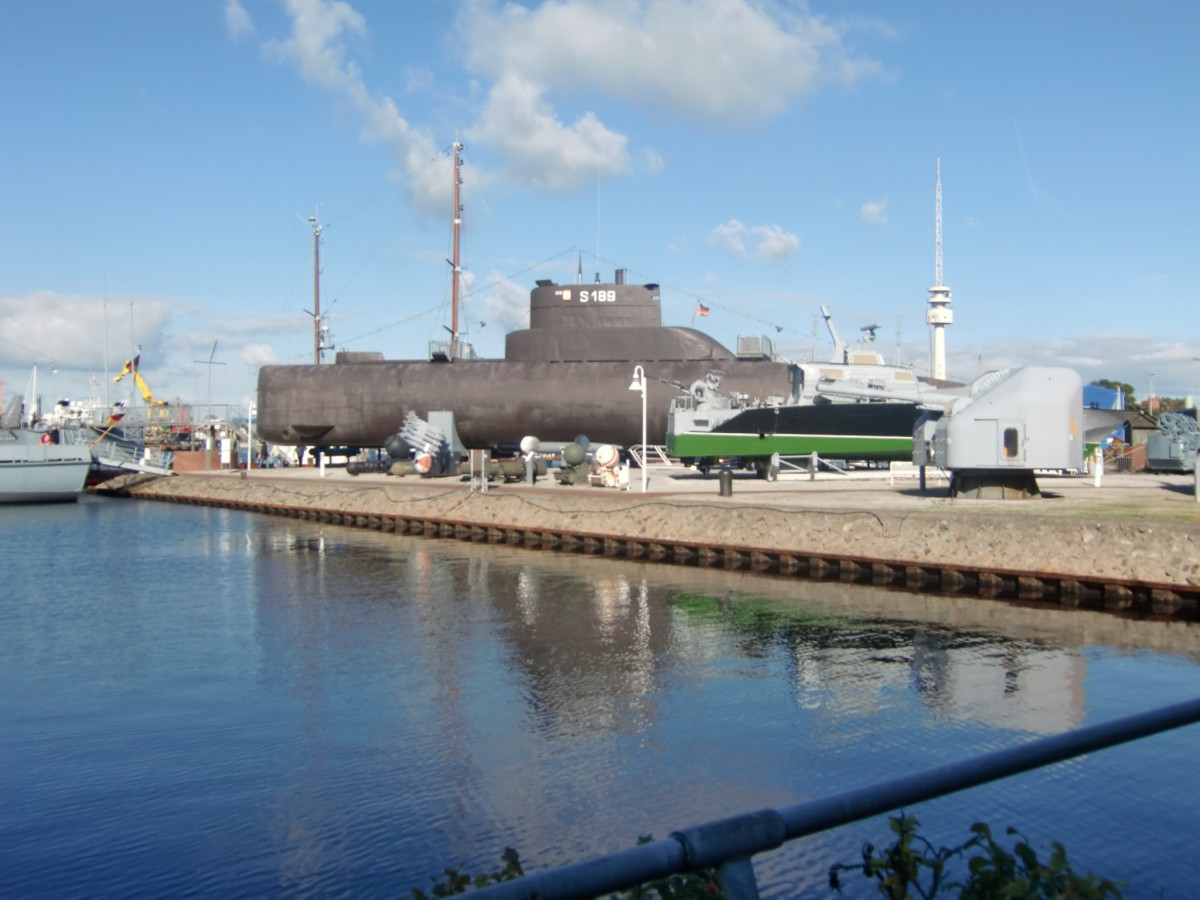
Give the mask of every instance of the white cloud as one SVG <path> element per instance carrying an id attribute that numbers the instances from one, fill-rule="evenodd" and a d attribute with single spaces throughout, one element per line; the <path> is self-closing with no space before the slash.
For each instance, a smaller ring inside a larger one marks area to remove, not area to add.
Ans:
<path id="1" fill-rule="evenodd" d="M 451 181 L 449 159 L 442 158 L 431 164 L 439 156 L 436 144 L 426 133 L 410 125 L 389 97 L 372 97 L 366 86 L 356 63 L 347 59 L 346 40 L 366 37 L 366 20 L 344 0 L 287 0 L 286 8 L 292 22 L 292 33 L 286 40 L 267 41 L 263 52 L 272 60 L 293 64 L 305 80 L 346 99 L 363 118 L 363 138 L 388 144 L 401 170 L 397 177 L 407 180 L 410 196 L 416 206 L 429 211 L 444 210 L 450 201 Z"/>
<path id="2" fill-rule="evenodd" d="M 272 335 L 311 334 L 312 328 L 311 313 L 261 315 L 249 311 L 237 317 L 221 320 L 221 332 L 235 338 L 247 335 L 274 334 Z"/>
<path id="3" fill-rule="evenodd" d="M 514 181 L 527 186 L 553 190 L 571 190 L 583 184 L 594 182 L 598 173 L 624 172 L 629 166 L 626 138 L 607 129 L 589 112 L 569 126 L 560 122 L 535 85 L 510 74 L 493 86 L 480 120 L 467 132 L 468 140 L 484 142 L 502 153 L 507 160 L 506 169 Z"/>
<path id="4" fill-rule="evenodd" d="M 597 171 L 611 173 L 628 171 L 627 137 L 605 126 L 596 110 L 582 111 L 571 125 L 565 125 L 558 107 L 576 95 L 598 96 L 712 125 L 754 124 L 784 111 L 792 99 L 833 82 L 850 83 L 879 70 L 875 64 L 851 59 L 844 50 L 838 30 L 818 18 L 792 12 L 779 5 L 745 0 L 556 0 L 531 7 L 491 0 L 471 0 L 457 20 L 468 69 L 493 82 L 481 118 L 470 134 L 474 143 L 485 142 L 505 155 L 507 170 L 520 184 L 565 191 L 587 183 Z M 644 172 L 662 171 L 662 157 L 648 149 L 642 153 Z M 763 252 L 773 253 L 781 249 L 768 242 Z"/>
<path id="5" fill-rule="evenodd" d="M 214 332 L 173 331 L 198 311 L 189 303 L 168 299 L 111 295 L 106 297 L 60 294 L 50 291 L 38 291 L 18 296 L 0 296 L 0 379 L 5 397 L 25 392 L 34 366 L 38 367 L 38 390 L 45 400 L 93 396 L 117 398 L 138 395 L 128 377 L 116 385 L 110 380 L 133 354 L 140 353 L 140 370 L 155 397 L 175 403 L 183 396 L 195 403 L 204 403 L 209 390 L 220 397 L 231 382 L 249 383 L 259 365 L 280 361 L 270 342 L 299 334 L 311 335 L 311 320 L 300 316 L 225 315 Z"/>
<path id="6" fill-rule="evenodd" d="M 108 366 L 119 367 L 133 346 L 143 345 L 152 351 L 161 345 L 163 328 L 177 308 L 164 301 L 138 298 L 131 314 L 128 302 L 112 296 L 107 303 L 102 298 L 38 291 L 19 297 L 0 297 L 0 338 L 5 348 L 5 364 L 20 366 L 53 366 L 58 369 L 101 374 L 105 368 L 104 334 L 113 335 Z"/>
<path id="7" fill-rule="evenodd" d="M 833 82 L 850 83 L 880 71 L 876 63 L 851 58 L 844 48 L 839 30 L 818 17 L 790 10 L 779 4 L 739 0 L 568 0 L 543 3 L 533 8 L 494 0 L 474 0 L 459 19 L 469 69 L 498 80 L 514 74 L 559 93 L 593 89 L 639 107 L 669 111 L 679 116 L 715 124 L 752 124 L 780 114 L 793 99 Z"/>
<path id="8" fill-rule="evenodd" d="M 754 226 L 750 231 L 752 236 L 758 241 L 754 253 L 756 257 L 765 261 L 777 264 L 784 264 L 789 257 L 795 254 L 800 249 L 800 239 L 795 235 L 785 231 L 778 225 Z"/>
<path id="9" fill-rule="evenodd" d="M 882 226 L 887 224 L 887 208 L 888 202 L 886 199 L 882 201 L 868 201 L 863 203 L 860 209 L 860 220 L 868 224 Z"/>
<path id="10" fill-rule="evenodd" d="M 647 148 L 642 151 L 643 165 L 644 171 L 650 174 L 656 174 L 665 170 L 665 161 L 662 156 L 650 148 Z"/>
<path id="11" fill-rule="evenodd" d="M 997 334 L 982 342 L 969 340 L 956 331 L 957 325 L 947 329 L 947 378 L 967 384 L 982 374 L 996 370 L 1026 366 L 1061 366 L 1076 370 L 1085 384 L 1105 378 L 1133 385 L 1139 402 L 1150 396 L 1150 371 L 1156 372 L 1155 393 L 1161 397 L 1200 397 L 1200 364 L 1191 359 L 1196 352 L 1189 343 L 1164 341 L 1140 336 L 1109 334 L 1080 335 L 1065 339 L 1034 339 Z M 925 338 L 925 327 L 903 329 L 904 339 L 897 348 L 898 335 L 892 327 L 884 323 L 874 347 L 890 362 L 913 366 L 920 376 L 929 373 L 931 347 L 927 339 L 913 339 L 917 333 Z M 775 343 L 778 351 L 795 359 L 828 359 L 831 347 L 829 337 L 819 330 L 815 344 L 809 338 L 784 335 Z M 838 322 L 842 337 L 857 344 L 858 321 L 888 321 L 885 317 L 864 316 L 855 321 Z"/>
<path id="12" fill-rule="evenodd" d="M 1181 397 L 1200 393 L 1200 364 L 1194 361 L 1194 345 L 1184 342 L 1164 341 L 1142 336 L 1109 334 L 1082 335 L 1058 340 L 1024 340 L 1017 342 L 1000 338 L 975 346 L 954 343 L 953 327 L 947 334 L 948 354 L 947 367 L 952 376 L 967 381 L 982 372 L 1009 367 L 1035 365 L 1064 366 L 1077 370 L 1085 384 L 1098 379 L 1111 379 L 1133 385 L 1140 399 L 1150 395 L 1149 371 L 1155 372 L 1156 392 L 1159 396 Z"/>
<path id="13" fill-rule="evenodd" d="M 342 42 L 345 35 L 362 36 L 366 33 L 365 19 L 343 0 L 286 0 L 286 9 L 292 20 L 292 35 L 283 41 L 271 40 L 264 47 L 264 53 L 278 61 L 294 62 L 304 78 L 312 83 L 333 91 L 348 91 L 361 84 L 360 72 L 354 62 L 344 62 L 345 50 Z"/>
<path id="14" fill-rule="evenodd" d="M 505 331 L 527 328 L 529 323 L 529 297 L 528 288 L 510 281 L 499 273 L 492 271 L 486 276 L 482 309 L 477 310 L 479 321 L 487 324 L 481 326 Z M 479 303 L 477 297 L 474 302 Z"/>
<path id="15" fill-rule="evenodd" d="M 260 366 L 274 364 L 280 361 L 276 352 L 269 344 L 256 342 L 252 342 L 245 345 L 240 351 L 239 359 L 248 366 L 256 368 Z"/>
<path id="16" fill-rule="evenodd" d="M 253 34 L 254 28 L 250 15 L 238 0 L 226 0 L 225 4 L 224 13 L 226 32 L 230 39 L 235 41 L 245 39 Z"/>
<path id="17" fill-rule="evenodd" d="M 746 250 L 743 238 L 747 231 L 746 226 L 736 219 L 732 219 L 727 222 L 714 227 L 707 238 L 708 242 L 713 244 L 739 256 L 746 256 Z"/>
<path id="18" fill-rule="evenodd" d="M 736 255 L 745 257 L 752 254 L 756 258 L 770 263 L 783 264 L 800 249 L 800 238 L 777 225 L 761 225 L 748 227 L 736 218 L 714 227 L 707 236 L 707 241 Z M 748 240 L 753 245 L 752 251 L 747 248 Z"/>
<path id="19" fill-rule="evenodd" d="M 880 70 L 875 63 L 852 58 L 844 48 L 841 30 L 820 18 L 768 0 L 547 0 L 531 7 L 494 0 L 467 0 L 456 26 L 468 69 L 483 78 L 483 104 L 476 123 L 463 131 L 471 143 L 500 156 L 502 172 L 518 186 L 565 192 L 589 183 L 599 174 L 625 173 L 631 169 L 627 137 L 605 125 L 597 111 L 584 108 L 566 117 L 558 109 L 573 94 L 584 93 L 715 125 L 758 123 L 784 111 L 793 99 L 832 83 L 851 83 Z M 288 38 L 266 42 L 264 52 L 270 59 L 294 65 L 304 79 L 344 99 L 363 119 L 363 138 L 388 143 L 415 206 L 434 213 L 445 209 L 450 189 L 449 164 L 430 134 L 410 122 L 390 97 L 371 94 L 352 55 L 353 45 L 368 39 L 366 19 L 345 0 L 284 0 L 293 28 Z M 239 0 L 226 0 L 226 25 L 232 35 L 253 27 Z M 662 171 L 663 158 L 649 149 L 641 155 L 646 173 Z M 428 72 L 407 81 L 403 90 L 432 90 Z M 491 181 L 486 170 L 472 173 L 475 182 Z M 778 253 L 782 249 L 769 242 L 763 252 Z"/>

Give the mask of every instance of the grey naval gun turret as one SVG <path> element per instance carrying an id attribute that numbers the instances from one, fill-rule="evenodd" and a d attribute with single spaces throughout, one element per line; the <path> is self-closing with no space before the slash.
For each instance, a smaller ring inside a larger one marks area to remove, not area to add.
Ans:
<path id="1" fill-rule="evenodd" d="M 694 328 L 663 326 L 658 284 L 625 284 L 624 270 L 618 270 L 613 283 L 563 285 L 540 279 L 530 294 L 530 327 L 507 334 L 504 359 L 480 359 L 456 336 L 432 346 L 428 360 L 386 361 L 380 353 L 339 352 L 333 364 L 263 366 L 258 374 L 258 430 L 264 439 L 277 443 L 315 446 L 386 447 L 410 411 L 425 419 L 430 411 L 452 411 L 458 436 L 466 448 L 487 448 L 518 442 L 528 434 L 545 441 L 572 441 L 578 436 L 628 446 L 642 443 L 642 405 L 640 393 L 629 390 L 636 365 L 645 371 L 647 440 L 662 445 L 666 436 L 668 408 L 679 390 L 719 370 L 725 389 L 756 398 L 786 398 L 794 393 L 796 369 L 775 356 L 770 340 L 762 336 L 739 337 L 737 353 Z"/>

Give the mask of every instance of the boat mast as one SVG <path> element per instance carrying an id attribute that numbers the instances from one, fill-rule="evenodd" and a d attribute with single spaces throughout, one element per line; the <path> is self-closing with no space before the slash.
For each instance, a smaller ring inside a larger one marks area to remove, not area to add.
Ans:
<path id="1" fill-rule="evenodd" d="M 108 341 L 107 308 L 106 283 L 105 285 L 105 294 L 103 304 L 104 346 L 104 364 L 105 386 L 105 395 L 104 400 L 106 408 L 110 406 L 109 382 L 108 349 L 107 351 Z"/>
<path id="2" fill-rule="evenodd" d="M 462 144 L 456 141 L 453 144 L 453 196 L 452 265 L 453 269 L 452 284 L 451 337 L 450 358 L 455 359 L 458 355 L 458 342 L 459 338 L 458 321 L 460 281 L 460 237 L 462 208 L 460 198 L 461 176 L 461 156 Z"/>
<path id="3" fill-rule="evenodd" d="M 320 364 L 322 349 L 320 302 L 320 276 L 319 239 L 322 230 L 316 215 L 308 216 L 308 222 L 312 225 L 313 231 L 314 257 L 313 285 L 314 297 L 314 309 L 313 313 L 314 329 L 314 364 Z"/>

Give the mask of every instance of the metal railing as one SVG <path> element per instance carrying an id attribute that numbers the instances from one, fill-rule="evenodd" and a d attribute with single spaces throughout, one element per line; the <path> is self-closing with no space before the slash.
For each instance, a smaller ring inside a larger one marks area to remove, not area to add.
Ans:
<path id="1" fill-rule="evenodd" d="M 125 469 L 134 472 L 148 472 L 156 474 L 165 474 L 171 470 L 173 454 L 160 448 L 147 448 L 143 446 L 130 446 L 117 442 L 100 440 L 93 445 L 93 456 L 96 462 L 109 467 Z"/>
<path id="2" fill-rule="evenodd" d="M 702 868 L 716 867 L 723 895 L 732 900 L 752 900 L 759 896 L 751 857 L 792 840 L 1096 751 L 1200 721 L 1200 698 L 1186 702 L 1041 739 L 824 799 L 779 809 L 767 809 L 684 829 L 658 841 L 481 889 L 473 894 L 482 898 L 537 898 L 543 900 L 590 898 Z"/>
<path id="3" fill-rule="evenodd" d="M 680 465 L 679 459 L 668 454 L 666 447 L 662 445 L 645 445 L 638 444 L 630 446 L 628 453 L 637 463 L 639 467 L 650 464 L 655 464 L 668 467 Z"/>

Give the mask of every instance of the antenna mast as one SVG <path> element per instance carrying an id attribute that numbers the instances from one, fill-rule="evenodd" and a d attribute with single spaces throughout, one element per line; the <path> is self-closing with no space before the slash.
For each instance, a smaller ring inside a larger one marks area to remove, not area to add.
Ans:
<path id="1" fill-rule="evenodd" d="M 308 217 L 307 221 L 312 225 L 313 231 L 314 262 L 313 281 L 314 303 L 313 317 L 314 325 L 314 364 L 320 365 L 323 347 L 321 331 L 320 294 L 320 267 L 319 240 L 322 229 L 319 224 L 317 216 L 313 215 Z"/>
<path id="2" fill-rule="evenodd" d="M 453 144 L 453 203 L 452 264 L 453 270 L 451 324 L 451 336 L 450 359 L 457 358 L 459 335 L 458 323 L 460 278 L 461 269 L 460 262 L 460 238 L 462 206 L 460 198 L 461 176 L 461 159 L 460 155 L 463 145 L 455 140 Z"/>
<path id="3" fill-rule="evenodd" d="M 942 216 L 942 190 L 940 178 L 940 157 L 936 161 L 935 209 L 935 285 L 943 285 Z"/>
<path id="4" fill-rule="evenodd" d="M 951 290 L 943 284 L 942 249 L 942 211 L 941 204 L 942 196 L 940 176 L 940 157 L 936 164 L 935 207 L 935 284 L 929 288 L 927 322 L 933 329 L 933 341 L 931 367 L 932 378 L 946 379 L 945 350 L 945 326 L 953 323 L 953 313 L 949 306 L 951 302 Z"/>

